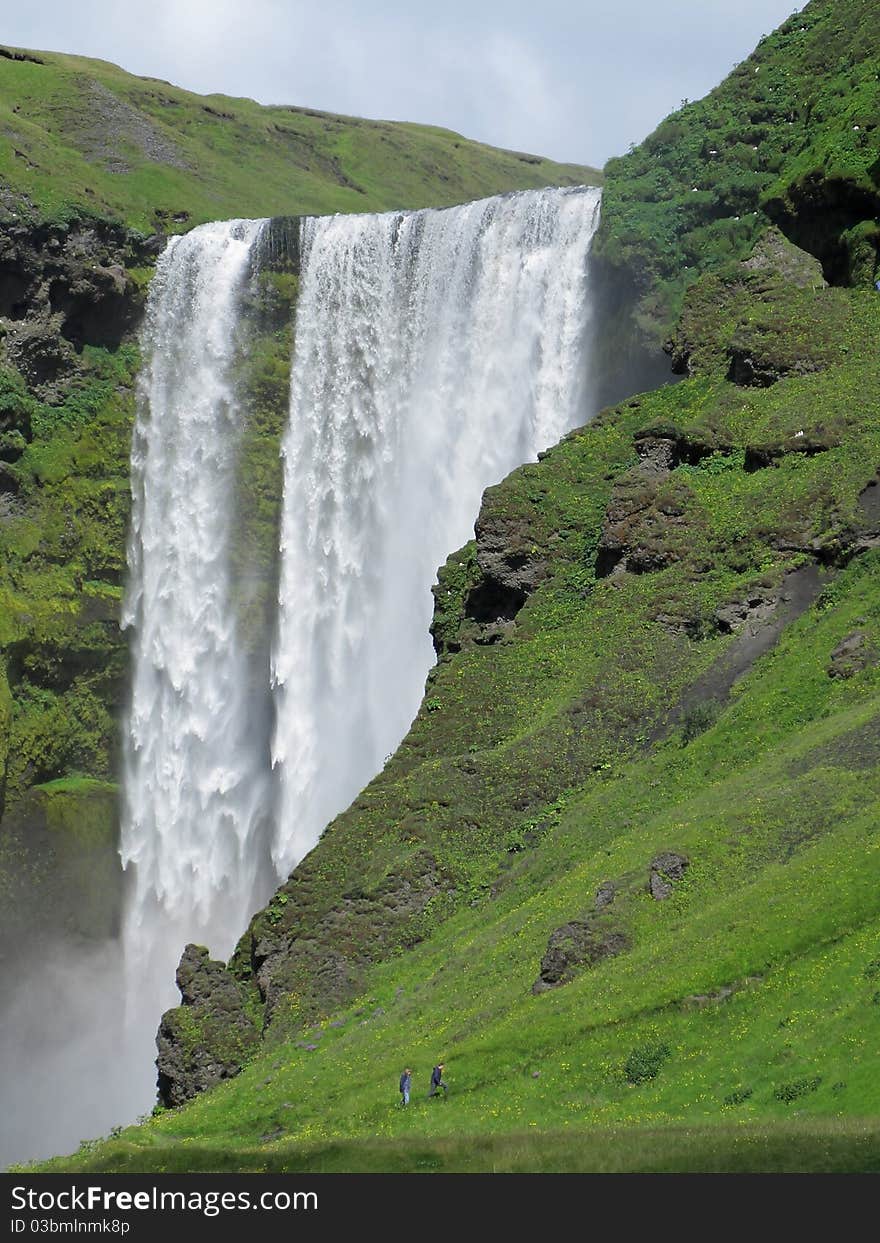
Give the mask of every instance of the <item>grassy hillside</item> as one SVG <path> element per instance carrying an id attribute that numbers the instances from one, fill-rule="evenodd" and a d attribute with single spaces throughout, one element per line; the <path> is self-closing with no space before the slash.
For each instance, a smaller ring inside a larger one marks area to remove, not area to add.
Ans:
<path id="1" fill-rule="evenodd" d="M 557 184 L 598 183 L 597 170 L 560 164 L 529 155 L 500 151 L 439 128 L 341 117 L 297 107 L 262 107 L 251 100 L 191 94 L 160 80 L 136 77 L 109 63 L 61 54 L 0 48 L 0 178 L 6 194 L 26 196 L 43 218 L 64 218 L 73 207 L 120 220 L 142 232 L 173 231 L 212 219 L 377 210 L 448 205 L 512 189 Z"/>
<path id="2" fill-rule="evenodd" d="M 770 35 L 713 92 L 670 116 L 635 150 L 608 163 L 603 223 L 595 248 L 604 265 L 605 296 L 611 311 L 625 309 L 616 342 L 627 324 L 639 345 L 659 346 L 669 333 L 685 288 L 705 269 L 746 257 L 758 234 L 772 221 L 821 258 L 829 281 L 842 284 L 872 284 L 877 267 L 880 166 L 877 129 L 880 119 L 880 11 L 873 0 L 813 0 Z"/>
<path id="3" fill-rule="evenodd" d="M 871 159 L 849 160 L 841 129 L 843 61 L 869 92 L 877 14 L 858 0 L 815 0 L 708 99 L 665 123 L 676 131 L 608 167 L 602 260 L 640 300 L 641 329 L 663 330 L 683 382 L 622 402 L 487 493 L 472 542 L 449 558 L 438 579 L 434 632 L 439 658 L 416 722 L 396 754 L 253 921 L 228 967 L 191 952 L 186 963 L 186 1002 L 163 1020 L 163 1072 L 184 1098 L 187 1077 L 208 1064 L 231 1077 L 194 1099 L 44 1168 L 101 1170 L 574 1169 L 880 1169 L 880 1083 L 874 1067 L 880 1024 L 880 895 L 877 841 L 880 760 L 880 299 L 856 259 L 866 220 L 828 214 L 825 230 L 801 227 L 810 214 L 772 209 L 810 181 L 810 202 L 846 201 L 832 186 L 873 178 Z M 727 246 L 718 210 L 723 180 L 747 187 L 753 222 Z M 739 149 L 744 121 L 765 128 L 751 144 L 774 165 L 747 178 Z M 783 81 L 823 122 L 803 128 L 774 102 Z M 449 1100 L 425 1100 L 431 1064 L 446 1061 Z M 722 103 L 732 142 L 698 154 Z M 397 1106 L 397 1078 L 404 1064 L 416 1069 L 413 1104 Z M 699 201 L 690 160 L 712 160 L 712 184 Z"/>
<path id="4" fill-rule="evenodd" d="M 267 1038 L 243 1073 L 191 1102 L 47 1169 L 879 1168 L 880 1089 L 873 1058 L 880 1026 L 880 856 L 876 832 L 880 790 L 880 416 L 876 341 L 880 302 L 872 293 L 791 283 L 795 252 L 769 237 L 751 267 L 729 267 L 722 284 L 730 315 L 705 328 L 689 380 L 614 408 L 487 494 L 475 545 L 452 557 L 438 587 L 441 659 L 416 724 L 398 752 L 254 922 L 232 965 L 246 992 L 256 977 L 267 1002 Z M 533 586 L 523 607 L 486 619 L 485 593 L 503 588 L 498 546 L 510 563 L 529 563 Z M 731 352 L 747 330 L 751 357 L 773 381 L 755 385 L 725 379 Z M 209 1016 L 194 1005 L 174 1012 L 196 1058 Z M 396 1106 L 396 1078 L 405 1063 L 417 1069 L 417 1092 L 408 1112 Z M 424 1100 L 431 1063 L 446 1060 L 450 1099 Z M 817 324 L 815 355 L 802 340 L 802 322 Z M 690 297 L 720 296 L 712 275 Z M 837 350 L 826 353 L 822 325 L 834 325 Z M 797 296 L 798 316 L 777 314 Z"/>

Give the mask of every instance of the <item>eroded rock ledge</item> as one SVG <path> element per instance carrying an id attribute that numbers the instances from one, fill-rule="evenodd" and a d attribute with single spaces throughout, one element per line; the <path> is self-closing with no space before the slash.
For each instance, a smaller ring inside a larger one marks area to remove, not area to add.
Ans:
<path id="1" fill-rule="evenodd" d="M 128 269 L 151 263 L 164 244 L 162 237 L 146 238 L 106 221 L 76 218 L 68 223 L 33 224 L 11 221 L 0 230 L 0 320 L 4 321 L 5 354 L 41 400 L 51 401 L 59 395 L 58 387 L 77 369 L 77 354 L 87 345 L 116 347 L 131 330 L 142 313 L 145 296 Z"/>
<path id="2" fill-rule="evenodd" d="M 211 959 L 206 948 L 191 944 L 186 946 L 175 974 L 183 1004 L 163 1015 L 157 1038 L 158 1091 L 161 1102 L 167 1106 L 179 1105 L 223 1080 L 238 1074 L 248 1055 L 258 1044 L 260 1035 L 258 1012 L 249 1002 L 248 995 L 220 962 Z"/>

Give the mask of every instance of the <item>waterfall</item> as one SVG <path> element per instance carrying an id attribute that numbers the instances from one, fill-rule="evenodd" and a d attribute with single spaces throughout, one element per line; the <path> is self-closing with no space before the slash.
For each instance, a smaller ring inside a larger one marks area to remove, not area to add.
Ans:
<path id="1" fill-rule="evenodd" d="M 153 1033 L 161 1008 L 174 1002 L 173 969 L 185 942 L 196 939 L 225 956 L 274 885 L 314 845 L 323 828 L 377 772 L 404 734 L 418 707 L 433 653 L 430 642 L 431 588 L 439 564 L 470 536 L 482 491 L 589 415 L 584 348 L 588 329 L 587 253 L 598 219 L 599 191 L 550 189 L 513 194 L 446 210 L 305 219 L 295 224 L 239 221 L 206 225 L 170 242 L 154 275 L 142 337 L 144 359 L 132 453 L 133 506 L 124 623 L 132 630 L 132 686 L 124 740 L 123 861 L 129 875 L 123 936 L 130 1028 Z M 300 268 L 289 420 L 283 446 L 284 476 L 276 630 L 271 658 L 257 671 L 242 639 L 233 574 L 239 451 L 249 412 L 235 381 L 247 345 L 243 297 L 280 246 Z M 275 733 L 255 720 L 272 709 Z"/>
<path id="2" fill-rule="evenodd" d="M 433 655 L 428 633 L 436 568 L 471 535 L 482 491 L 593 413 L 586 348 L 590 310 L 586 260 L 600 210 L 598 190 L 549 190 L 519 193 L 441 211 L 209 224 L 170 241 L 154 272 L 141 340 L 143 358 L 131 458 L 132 513 L 123 622 L 131 634 L 132 678 L 123 735 L 122 858 L 127 874 L 121 957 L 116 944 L 54 946 L 38 970 L 28 970 L 6 1000 L 0 1043 L 9 1067 L 2 1104 L 15 1125 L 0 1147 L 3 1162 L 49 1155 L 147 1110 L 154 1099 L 153 1036 L 162 1009 L 175 1003 L 174 968 L 185 942 L 198 939 L 226 956 L 256 908 L 393 751 L 416 712 Z M 279 582 L 271 660 L 262 614 L 258 641 L 246 621 L 255 580 L 264 594 L 271 576 L 249 568 L 242 534 L 245 433 L 253 427 L 245 374 L 261 278 L 294 273 L 299 277 L 279 548 Z"/>
<path id="3" fill-rule="evenodd" d="M 548 189 L 512 194 L 445 210 L 304 219 L 301 226 L 301 283 L 297 309 L 289 427 L 283 447 L 285 473 L 277 637 L 273 657 L 276 715 L 273 755 L 282 786 L 272 854 L 282 876 L 313 846 L 324 827 L 378 771 L 404 735 L 419 705 L 433 653 L 428 633 L 432 609 L 430 589 L 439 564 L 470 537 L 483 490 L 589 416 L 584 350 L 589 309 L 585 260 L 598 220 L 600 191 Z"/>
<path id="4" fill-rule="evenodd" d="M 201 939 L 221 953 L 229 952 L 254 908 L 264 856 L 259 832 L 265 811 L 268 757 L 262 753 L 249 714 L 249 671 L 231 602 L 230 543 L 233 533 L 236 454 L 242 422 L 234 380 L 240 297 L 262 222 L 234 221 L 207 225 L 170 241 L 156 268 L 141 340 L 144 356 L 131 461 L 133 508 L 129 546 L 129 585 L 122 623 L 132 628 L 132 687 L 124 746 L 124 797 L 121 855 L 132 875 L 122 935 L 132 998 L 150 998 L 152 1032 L 161 1002 L 174 1003 L 173 970 L 184 943 Z"/>

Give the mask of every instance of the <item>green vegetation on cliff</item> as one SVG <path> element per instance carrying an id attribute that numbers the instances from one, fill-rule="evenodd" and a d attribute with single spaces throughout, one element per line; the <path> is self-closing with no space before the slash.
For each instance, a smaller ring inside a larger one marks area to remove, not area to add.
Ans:
<path id="1" fill-rule="evenodd" d="M 0 593 L 2 624 L 0 640 L 13 695 L 4 790 L 7 802 L 20 798 L 30 786 L 69 773 L 86 773 L 105 779 L 111 776 L 116 727 L 112 718 L 123 689 L 125 659 L 118 635 L 118 610 L 125 559 L 125 535 L 129 500 L 127 463 L 132 407 L 131 385 L 138 355 L 130 346 L 116 351 L 85 347 L 78 375 L 60 405 L 49 406 L 29 397 L 29 438 L 13 462 L 4 464 L 6 489 L 0 500 Z M 17 380 L 16 373 L 5 369 L 10 385 Z"/>
<path id="2" fill-rule="evenodd" d="M 0 179 L 7 193 L 32 202 L 41 218 L 65 218 L 73 209 L 119 220 L 146 233 L 176 231 L 213 219 L 443 206 L 510 190 L 556 184 L 597 184 L 602 177 L 596 170 L 495 149 L 439 128 L 343 117 L 299 107 L 263 107 L 251 100 L 216 95 L 201 97 L 155 79 L 136 77 L 109 63 L 50 52 L 29 52 L 0 48 L 0 122 L 6 139 L 0 146 Z"/>
<path id="3" fill-rule="evenodd" d="M 434 635 L 439 657 L 418 716 L 399 750 L 253 921 L 225 972 L 201 950 L 187 951 L 182 1006 L 164 1018 L 160 1067 L 167 1101 L 194 1100 L 46 1168 L 99 1170 L 290 1169 L 878 1169 L 880 1086 L 875 1070 L 880 1008 L 880 430 L 879 297 L 868 284 L 875 257 L 877 11 L 862 0 L 814 0 L 701 105 L 689 105 L 636 151 L 609 166 L 600 250 L 605 270 L 622 283 L 617 314 L 637 309 L 639 332 L 667 337 L 682 383 L 621 402 L 486 493 L 475 536 L 439 573 Z M 449 1101 L 424 1100 L 431 1064 L 446 1060 Z M 417 1090 L 409 1110 L 397 1107 L 397 1076 L 414 1065 Z M 246 1045 L 240 1074 L 229 1060 Z"/>
<path id="4" fill-rule="evenodd" d="M 666 119 L 639 147 L 607 164 L 603 219 L 595 250 L 607 267 L 609 284 L 623 282 L 634 299 L 638 331 L 650 342 L 662 343 L 681 304 L 682 290 L 702 271 L 745 256 L 771 219 L 797 242 L 819 256 L 832 283 L 869 283 L 876 272 L 880 213 L 880 164 L 877 129 L 880 119 L 880 11 L 873 0 L 814 0 L 775 31 L 715 90 Z"/>
<path id="5" fill-rule="evenodd" d="M 231 964 L 247 1010 L 264 998 L 265 1040 L 241 1074 L 184 1105 L 49 1168 L 178 1170 L 580 1168 L 877 1169 L 880 1095 L 873 1059 L 878 1030 L 880 735 L 880 377 L 873 342 L 880 327 L 880 299 L 868 292 L 791 283 L 794 256 L 769 235 L 749 265 L 708 276 L 690 292 L 683 324 L 700 323 L 701 298 L 724 307 L 686 351 L 689 379 L 620 405 L 487 493 L 473 545 L 452 557 L 438 584 L 441 659 L 416 722 L 401 748 L 255 920 Z M 426 1101 L 427 1072 L 438 1057 L 448 1062 L 449 1101 Z M 396 1107 L 396 1078 L 405 1063 L 417 1067 L 417 1092 L 408 1111 Z M 728 380 L 731 355 L 749 332 L 750 371 Z M 816 355 L 803 339 L 803 316 L 815 325 Z"/>

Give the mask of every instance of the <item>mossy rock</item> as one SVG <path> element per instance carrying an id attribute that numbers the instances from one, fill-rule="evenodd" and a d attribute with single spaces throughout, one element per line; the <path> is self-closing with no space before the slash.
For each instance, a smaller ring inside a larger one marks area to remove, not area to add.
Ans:
<path id="1" fill-rule="evenodd" d="M 115 784 L 88 778 L 70 777 L 34 787 L 5 814 L 0 831 L 0 888 L 3 898 L 0 925 L 4 957 L 13 953 L 22 935 L 32 943 L 56 935 L 96 940 L 112 938 L 118 931 L 122 896 L 122 872 L 118 850 L 118 789 Z"/>

